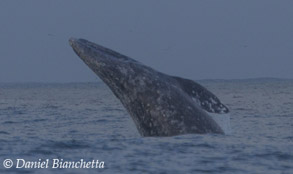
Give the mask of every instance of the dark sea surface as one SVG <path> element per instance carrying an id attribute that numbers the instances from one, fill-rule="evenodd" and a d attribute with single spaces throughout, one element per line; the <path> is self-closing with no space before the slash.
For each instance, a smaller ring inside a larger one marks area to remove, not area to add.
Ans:
<path id="1" fill-rule="evenodd" d="M 0 173 L 77 173 L 84 173 L 163 174 L 208 173 L 217 174 L 221 173 L 236 174 L 293 174 L 293 80 L 263 79 L 252 79 L 250 80 L 205 80 L 199 82 L 219 97 L 231 110 L 231 125 L 232 131 L 231 135 L 221 135 L 211 134 L 201 135 L 193 134 L 170 137 L 141 137 L 138 132 L 132 120 L 120 102 L 102 82 L 92 83 L 45 84 L 39 83 L 32 83 L 0 84 Z M 17 159 L 23 159 L 27 161 L 36 161 L 49 159 L 51 164 L 53 159 L 62 159 L 66 161 L 95 160 L 104 161 L 104 168 L 84 169 L 52 169 L 49 164 L 49 169 L 16 169 L 15 164 Z M 2 164 L 5 159 L 11 159 L 14 163 L 11 169 L 6 169 Z"/>

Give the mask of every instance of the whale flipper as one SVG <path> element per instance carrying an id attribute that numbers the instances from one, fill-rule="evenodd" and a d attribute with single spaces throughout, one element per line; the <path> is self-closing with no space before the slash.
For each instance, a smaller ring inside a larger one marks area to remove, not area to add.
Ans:
<path id="1" fill-rule="evenodd" d="M 173 77 L 155 70 L 138 62 L 135 60 L 107 48 L 83 39 L 75 39 L 71 38 L 69 42 L 75 52 L 89 68 L 99 76 L 111 90 L 114 94 L 121 102 L 132 118 L 139 132 L 143 136 L 169 136 L 192 133 L 215 133 L 224 134 L 223 130 L 217 123 L 207 112 L 219 113 L 223 112 L 225 113 L 229 111 L 220 101 L 216 96 L 200 85 L 190 80 L 177 77 Z"/>
<path id="2" fill-rule="evenodd" d="M 180 77 L 173 76 L 173 78 L 177 80 L 183 90 L 191 97 L 194 102 L 200 106 L 200 107 L 208 112 L 213 113 L 220 113 L 220 114 L 229 112 L 229 110 L 226 106 L 222 104 L 218 98 L 204 87 L 197 83 L 191 80 L 182 78 Z"/>

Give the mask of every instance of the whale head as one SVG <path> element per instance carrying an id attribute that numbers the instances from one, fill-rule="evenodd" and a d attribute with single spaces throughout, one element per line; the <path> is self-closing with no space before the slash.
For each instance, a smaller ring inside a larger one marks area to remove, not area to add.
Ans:
<path id="1" fill-rule="evenodd" d="M 119 95 L 127 93 L 127 90 L 131 89 L 130 83 L 128 83 L 132 81 L 129 79 L 134 79 L 134 77 L 138 71 L 142 71 L 145 69 L 150 69 L 135 60 L 109 49 L 94 43 L 88 41 L 84 39 L 80 39 L 70 38 L 69 43 L 75 52 L 88 67 L 92 69 L 110 88 L 117 97 L 122 97 Z"/>

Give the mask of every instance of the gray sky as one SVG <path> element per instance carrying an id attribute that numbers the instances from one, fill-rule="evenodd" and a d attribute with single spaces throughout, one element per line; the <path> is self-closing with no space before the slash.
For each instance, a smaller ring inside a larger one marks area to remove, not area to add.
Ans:
<path id="1" fill-rule="evenodd" d="M 229 79 L 265 77 L 293 78 L 293 0 L 225 0 L 221 1 L 215 0 L 201 0 L 197 1 L 189 0 L 150 0 L 146 1 L 131 0 L 116 1 L 110 0 L 99 1 L 89 0 L 66 0 L 60 1 L 54 0 L 16 1 L 12 0 L 6 1 L 2 0 L 0 6 L 0 82 L 64 82 L 97 81 L 98 79 L 74 53 L 68 43 L 69 37 L 84 38 L 110 48 L 135 59 L 162 72 L 187 78 L 196 79 Z"/>

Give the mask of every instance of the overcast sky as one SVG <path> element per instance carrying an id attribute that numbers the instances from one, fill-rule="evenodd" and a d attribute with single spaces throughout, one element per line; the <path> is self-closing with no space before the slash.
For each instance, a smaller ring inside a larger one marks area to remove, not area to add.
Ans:
<path id="1" fill-rule="evenodd" d="M 232 79 L 266 77 L 293 78 L 293 0 L 198 0 L 147 0 L 143 1 L 135 0 L 112 1 L 108 0 L 101 1 L 95 0 L 36 0 L 16 1 L 12 0 L 6 1 L 2 0 L 0 6 L 0 82 L 73 82 L 96 81 L 100 79 L 75 55 L 68 43 L 69 37 L 84 38 L 120 52 L 160 71 L 165 73 L 193 79 Z"/>

